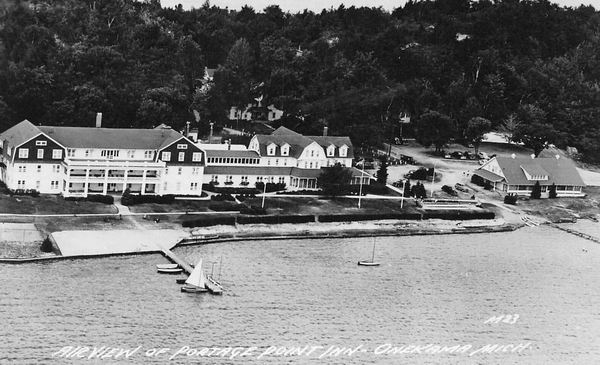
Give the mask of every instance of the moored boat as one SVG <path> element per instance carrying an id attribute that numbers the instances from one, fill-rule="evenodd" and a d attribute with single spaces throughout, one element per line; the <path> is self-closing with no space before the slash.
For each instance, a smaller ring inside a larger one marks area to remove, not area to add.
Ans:
<path id="1" fill-rule="evenodd" d="M 207 291 L 206 284 L 206 279 L 203 272 L 202 267 L 202 259 L 200 259 L 198 263 L 194 268 L 190 275 L 185 281 L 184 285 L 180 288 L 182 292 L 193 293 L 199 293 Z"/>

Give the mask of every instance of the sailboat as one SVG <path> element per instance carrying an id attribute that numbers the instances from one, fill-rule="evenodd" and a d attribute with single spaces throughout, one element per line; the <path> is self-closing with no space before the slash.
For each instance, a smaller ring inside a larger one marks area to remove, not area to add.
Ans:
<path id="1" fill-rule="evenodd" d="M 373 237 L 373 242 L 372 257 L 370 261 L 365 260 L 361 261 L 358 261 L 358 265 L 363 266 L 378 266 L 381 264 L 379 263 L 374 261 L 375 243 L 375 237 Z"/>
<path id="2" fill-rule="evenodd" d="M 182 292 L 194 293 L 207 292 L 206 285 L 206 279 L 203 272 L 202 267 L 202 259 L 200 259 L 198 263 L 194 268 L 190 275 L 185 282 L 185 283 L 181 288 Z"/>
<path id="3" fill-rule="evenodd" d="M 206 288 L 208 289 L 211 294 L 220 295 L 223 293 L 223 288 L 221 284 L 215 279 L 213 274 L 214 268 L 214 263 L 213 266 L 213 270 L 211 270 L 211 274 L 207 276 L 206 281 Z M 220 275 L 222 263 L 222 257 L 219 266 L 219 278 L 220 280 Z"/>

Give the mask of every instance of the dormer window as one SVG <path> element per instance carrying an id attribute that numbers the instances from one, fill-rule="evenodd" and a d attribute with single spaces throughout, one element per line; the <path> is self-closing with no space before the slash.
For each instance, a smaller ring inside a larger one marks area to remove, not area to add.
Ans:
<path id="1" fill-rule="evenodd" d="M 335 147 L 334 145 L 330 145 L 327 149 L 327 156 L 329 157 L 333 157 L 335 154 Z"/>
<path id="2" fill-rule="evenodd" d="M 276 155 L 275 154 L 276 149 L 276 145 L 274 144 L 270 144 L 267 148 L 267 155 L 272 156 Z"/>
<path id="3" fill-rule="evenodd" d="M 339 148 L 339 156 L 342 157 L 347 157 L 348 149 L 349 148 L 345 145 L 344 145 Z"/>
<path id="4" fill-rule="evenodd" d="M 284 144 L 281 148 L 281 155 L 284 156 L 289 156 L 289 150 L 290 146 L 288 144 Z"/>

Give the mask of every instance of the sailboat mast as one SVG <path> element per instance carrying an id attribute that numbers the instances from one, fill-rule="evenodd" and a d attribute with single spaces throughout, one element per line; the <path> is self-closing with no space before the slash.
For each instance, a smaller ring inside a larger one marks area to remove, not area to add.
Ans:
<path id="1" fill-rule="evenodd" d="M 372 258 L 371 262 L 374 262 L 374 258 L 375 246 L 375 237 L 373 237 L 373 245 L 372 254 Z"/>

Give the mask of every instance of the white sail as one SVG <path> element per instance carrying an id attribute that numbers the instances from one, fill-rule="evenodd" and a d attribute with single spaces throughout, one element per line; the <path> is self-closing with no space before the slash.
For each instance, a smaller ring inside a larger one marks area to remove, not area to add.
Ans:
<path id="1" fill-rule="evenodd" d="M 206 282 L 203 270 L 202 269 L 202 259 L 200 259 L 196 266 L 194 268 L 190 275 L 187 279 L 185 283 L 191 285 L 196 286 L 201 288 L 205 288 L 205 284 Z"/>

